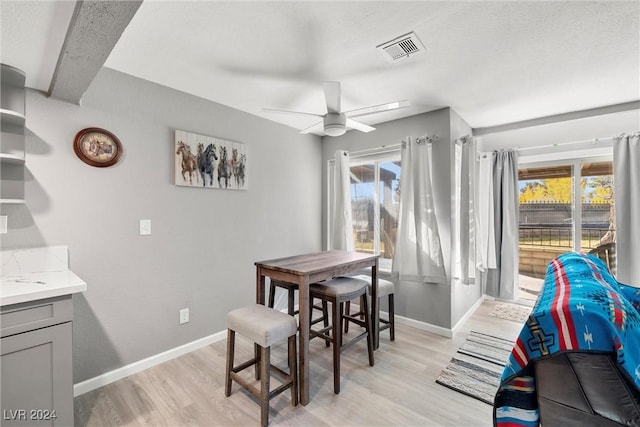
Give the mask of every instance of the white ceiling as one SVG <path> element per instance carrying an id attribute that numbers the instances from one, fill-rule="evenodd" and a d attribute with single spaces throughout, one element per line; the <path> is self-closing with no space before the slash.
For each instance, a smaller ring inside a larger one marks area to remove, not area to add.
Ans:
<path id="1" fill-rule="evenodd" d="M 296 2 L 274 1 L 144 1 L 105 63 L 107 67 L 301 129 L 314 123 L 315 118 L 262 113 L 262 107 L 325 113 L 322 81 L 335 80 L 342 82 L 343 111 L 408 98 L 411 108 L 359 118 L 363 123 L 375 124 L 447 106 L 455 109 L 474 129 L 640 99 L 640 1 L 504 1 L 300 1 Z M 47 92 L 75 5 L 74 1 L 1 1 L 1 61 L 26 71 L 28 86 Z M 426 47 L 426 52 L 394 64 L 387 62 L 375 46 L 411 31 L 415 32 Z"/>

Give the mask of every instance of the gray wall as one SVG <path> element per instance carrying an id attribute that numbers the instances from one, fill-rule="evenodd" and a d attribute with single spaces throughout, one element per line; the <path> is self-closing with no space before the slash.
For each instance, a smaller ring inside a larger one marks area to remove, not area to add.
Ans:
<path id="1" fill-rule="evenodd" d="M 476 285 L 463 284 L 458 281 L 453 282 L 451 288 L 451 327 L 455 326 L 482 296 L 482 288 L 480 284 L 480 275 L 477 271 Z M 454 141 L 463 136 L 470 136 L 472 133 L 472 129 L 454 110 L 450 110 L 451 139 Z M 452 211 L 454 208 L 454 199 L 452 196 L 451 201 Z M 454 155 L 452 151 L 451 159 L 452 158 L 451 164 L 453 165 Z M 453 166 L 452 168 L 451 179 L 453 183 Z M 453 191 L 450 192 L 453 196 Z"/>
<path id="2" fill-rule="evenodd" d="M 26 206 L 2 206 L 2 213 L 9 215 L 9 233 L 2 237 L 2 249 L 56 245 L 69 245 L 71 269 L 87 282 L 88 290 L 74 298 L 74 379 L 76 383 L 225 329 L 225 315 L 231 309 L 255 301 L 255 260 L 321 250 L 321 140 L 318 136 L 300 135 L 296 130 L 223 106 L 108 69 L 102 70 L 84 97 L 82 107 L 56 101 L 29 89 L 27 96 L 27 141 Z M 241 142 L 248 146 L 248 192 L 179 187 L 173 184 L 174 128 Z M 112 168 L 93 168 L 81 162 L 73 153 L 72 142 L 77 131 L 94 126 L 105 128 L 118 135 L 124 147 L 124 158 Z M 152 219 L 152 236 L 138 236 L 138 220 Z M 178 309 L 189 307 L 191 316 L 190 324 L 178 325 Z"/>
<path id="3" fill-rule="evenodd" d="M 453 201 L 451 188 L 453 169 L 453 142 L 457 137 L 471 134 L 471 128 L 454 112 L 448 108 L 376 125 L 376 132 L 365 134 L 353 130 L 340 137 L 324 137 L 322 149 L 323 153 L 323 234 L 326 248 L 326 211 L 327 207 L 326 176 L 326 166 L 328 161 L 334 158 L 334 154 L 337 149 L 344 149 L 352 152 L 400 143 L 407 136 L 419 137 L 436 134 L 440 138 L 434 142 L 433 151 L 434 200 L 447 274 L 450 278 L 451 266 L 451 209 Z M 455 286 L 406 282 L 397 283 L 395 298 L 395 308 L 398 315 L 447 329 L 451 329 L 466 312 L 481 296 L 480 286 L 457 288 L 462 285 Z"/>

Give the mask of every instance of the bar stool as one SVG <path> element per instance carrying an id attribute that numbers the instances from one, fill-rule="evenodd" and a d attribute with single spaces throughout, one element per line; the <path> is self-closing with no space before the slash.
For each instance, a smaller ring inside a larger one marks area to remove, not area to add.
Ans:
<path id="1" fill-rule="evenodd" d="M 298 288 L 297 284 L 270 279 L 268 307 L 273 308 L 275 300 L 275 292 L 277 287 L 287 290 L 288 300 L 288 314 L 292 316 L 299 314 L 299 310 L 295 310 L 295 292 Z M 322 311 L 322 317 L 315 319 L 311 319 L 310 325 L 313 325 L 322 321 L 325 327 L 328 326 L 328 307 L 326 301 L 322 301 L 320 305 L 313 305 L 313 298 L 311 298 L 311 313 L 314 309 Z"/>
<path id="2" fill-rule="evenodd" d="M 390 330 L 390 340 L 395 341 L 395 319 L 394 298 L 395 286 L 393 282 L 378 278 L 378 291 L 377 293 L 379 300 L 386 296 L 388 297 L 388 319 L 383 319 L 378 315 L 379 320 L 378 337 L 378 343 L 379 341 L 379 332 L 388 329 Z M 361 309 L 358 313 L 350 313 L 350 300 L 345 305 L 345 314 L 352 316 L 361 316 L 364 314 Z M 370 288 L 371 284 L 371 277 L 366 275 L 356 275 L 352 277 L 367 281 Z M 348 333 L 348 323 L 345 324 L 344 332 Z M 369 287 L 369 295 L 371 295 L 371 291 Z"/>
<path id="3" fill-rule="evenodd" d="M 268 426 L 269 400 L 290 388 L 292 405 L 296 406 L 298 402 L 297 357 L 296 343 L 297 325 L 295 318 L 260 304 L 256 304 L 236 309 L 228 313 L 227 320 L 228 329 L 227 340 L 227 356 L 225 386 L 225 396 L 230 397 L 233 379 L 250 392 L 260 401 L 261 411 L 261 426 Z M 252 340 L 256 349 L 254 358 L 234 367 L 235 339 L 236 332 Z M 288 339 L 288 373 L 271 364 L 270 355 L 271 346 L 286 339 Z M 256 366 L 256 379 L 260 379 L 260 390 L 238 374 L 239 372 L 254 365 Z M 280 376 L 284 381 L 280 386 L 270 391 L 270 379 L 271 371 Z"/>
<path id="4" fill-rule="evenodd" d="M 374 367 L 373 342 L 371 328 L 370 315 L 365 315 L 363 320 L 357 316 L 344 316 L 344 303 L 364 295 L 363 310 L 369 312 L 367 296 L 368 292 L 368 282 L 359 279 L 348 277 L 338 277 L 328 281 L 311 284 L 309 289 L 311 298 L 317 298 L 332 304 L 332 325 L 316 330 L 311 329 L 309 335 L 310 339 L 317 337 L 322 338 L 333 346 L 334 394 L 340 394 L 340 357 L 341 351 L 366 337 L 368 351 L 369 365 Z M 364 332 L 344 344 L 342 338 L 342 325 L 344 321 L 352 322 L 365 328 Z"/>

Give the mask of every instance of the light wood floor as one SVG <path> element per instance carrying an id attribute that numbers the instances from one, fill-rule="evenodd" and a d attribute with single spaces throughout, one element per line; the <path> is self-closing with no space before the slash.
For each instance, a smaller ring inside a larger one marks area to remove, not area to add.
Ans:
<path id="1" fill-rule="evenodd" d="M 451 340 L 446 338 L 403 325 L 396 325 L 396 341 L 388 341 L 388 331 L 382 331 L 380 347 L 375 353 L 375 367 L 368 366 L 364 340 L 342 353 L 341 394 L 333 394 L 331 350 L 318 339 L 310 342 L 311 402 L 306 406 L 291 407 L 290 393 L 285 392 L 271 401 L 270 426 L 492 426 L 492 407 L 479 401 L 436 384 L 435 380 L 471 330 L 514 340 L 523 325 L 512 321 L 499 319 L 489 314 L 497 302 L 485 301 Z M 75 424 L 81 426 L 235 426 L 258 425 L 260 421 L 260 408 L 250 395 L 234 383 L 230 398 L 224 397 L 224 380 L 226 341 L 221 341 L 75 398 Z M 237 343 L 237 362 L 252 355 L 252 344 L 240 339 Z M 280 366 L 285 366 L 285 345 L 273 348 L 272 359 Z"/>

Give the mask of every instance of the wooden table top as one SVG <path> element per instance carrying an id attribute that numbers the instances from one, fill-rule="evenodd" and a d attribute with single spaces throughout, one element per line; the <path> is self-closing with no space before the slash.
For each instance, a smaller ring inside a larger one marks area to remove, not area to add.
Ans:
<path id="1" fill-rule="evenodd" d="M 264 261 L 255 262 L 256 266 L 299 275 L 313 274 L 313 273 L 359 262 L 373 261 L 379 257 L 379 255 L 355 252 L 332 250 L 287 257 Z"/>

